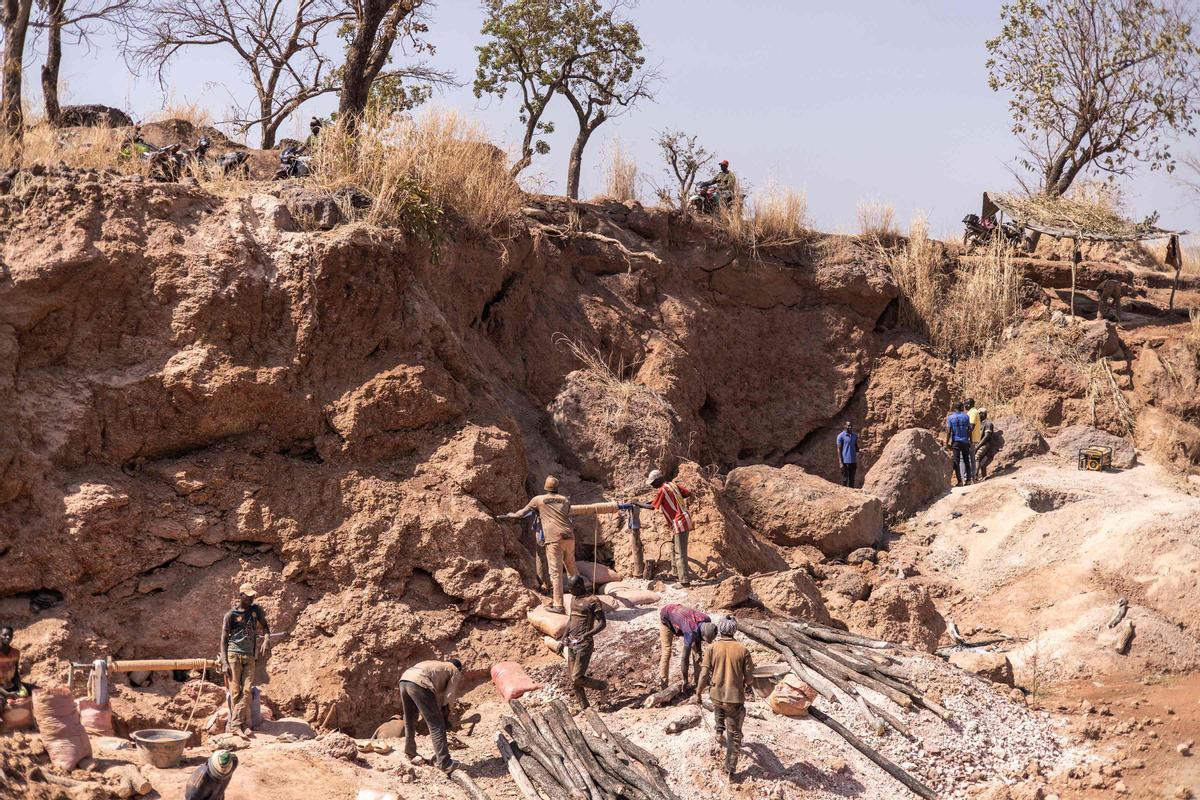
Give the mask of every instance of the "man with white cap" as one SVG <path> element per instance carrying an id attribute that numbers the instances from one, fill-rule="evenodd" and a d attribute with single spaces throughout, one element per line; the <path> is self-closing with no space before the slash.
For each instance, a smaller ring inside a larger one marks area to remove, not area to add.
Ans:
<path id="1" fill-rule="evenodd" d="M 571 521 L 571 505 L 569 497 L 558 493 L 559 481 L 554 475 L 546 476 L 544 484 L 545 492 L 532 498 L 525 507 L 513 513 L 498 515 L 497 520 L 519 519 L 533 511 L 538 515 L 545 549 L 553 599 L 549 610 L 561 614 L 567 613 L 563 601 L 563 572 L 572 577 L 577 574 L 575 563 L 575 543 Z"/>
<path id="2" fill-rule="evenodd" d="M 692 529 L 692 523 L 685 498 L 691 495 L 686 488 L 672 481 L 667 481 L 661 470 L 655 469 L 648 474 L 647 484 L 657 492 L 651 504 L 653 508 L 661 510 L 671 529 L 674 543 L 675 565 L 678 582 L 681 587 L 690 586 L 690 578 L 687 551 L 689 533 Z"/>
<path id="3" fill-rule="evenodd" d="M 251 726 L 250 704 L 254 686 L 257 661 L 267 655 L 269 648 L 269 627 L 264 610 L 254 601 L 258 594 L 251 584 L 245 583 L 239 587 L 237 604 L 224 616 L 219 659 L 232 704 L 228 730 L 233 733 L 247 736 Z"/>
<path id="4" fill-rule="evenodd" d="M 230 751 L 221 749 L 216 751 L 202 764 L 193 771 L 185 788 L 184 800 L 224 800 L 226 791 L 238 762 L 236 755 Z"/>

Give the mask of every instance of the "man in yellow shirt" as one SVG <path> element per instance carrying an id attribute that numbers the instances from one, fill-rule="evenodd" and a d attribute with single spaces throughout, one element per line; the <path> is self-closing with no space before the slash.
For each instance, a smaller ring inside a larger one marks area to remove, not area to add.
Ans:
<path id="1" fill-rule="evenodd" d="M 977 476 L 976 450 L 981 439 L 982 431 L 979 409 L 975 405 L 975 401 L 971 398 L 967 398 L 964 404 L 967 410 L 967 414 L 970 425 L 970 437 L 971 445 L 969 449 L 967 484 L 976 482 Z"/>

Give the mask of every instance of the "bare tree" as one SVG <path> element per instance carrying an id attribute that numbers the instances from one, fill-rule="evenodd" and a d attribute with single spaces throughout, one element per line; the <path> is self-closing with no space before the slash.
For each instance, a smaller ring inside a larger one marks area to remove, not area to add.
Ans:
<path id="1" fill-rule="evenodd" d="M 244 64 L 256 92 L 257 109 L 243 111 L 233 122 L 244 132 L 260 125 L 262 149 L 274 148 L 277 130 L 286 118 L 308 100 L 339 90 L 334 63 L 321 51 L 321 38 L 326 29 L 354 19 L 346 5 L 331 0 L 165 0 L 146 11 L 138 37 L 141 44 L 133 51 L 136 64 L 154 69 L 161 83 L 170 60 L 184 47 L 221 46 L 230 49 Z"/>
<path id="2" fill-rule="evenodd" d="M 428 30 L 425 13 L 432 4 L 427 0 L 347 0 L 350 22 L 342 32 L 346 42 L 345 62 L 340 72 L 341 85 L 338 116 L 352 132 L 374 97 L 379 98 L 384 105 L 402 109 L 428 96 L 428 88 L 405 91 L 401 89 L 410 81 L 424 87 L 456 85 L 453 73 L 434 68 L 423 62 L 405 66 L 385 69 L 392 61 L 394 49 L 398 42 L 416 53 L 433 53 L 435 48 L 422 38 Z"/>
<path id="3" fill-rule="evenodd" d="M 33 26 L 47 30 L 47 55 L 41 71 L 41 80 L 46 118 L 50 125 L 57 125 L 60 119 L 59 88 L 59 77 L 62 54 L 62 40 L 65 31 L 72 38 L 74 44 L 89 42 L 91 36 L 99 26 L 106 23 L 115 29 L 126 30 L 132 14 L 139 6 L 139 0 L 39 0 L 39 7 L 43 15 L 34 21 Z"/>
<path id="4" fill-rule="evenodd" d="M 1001 7 L 1002 32 L 987 42 L 989 84 L 994 91 L 1008 90 L 1014 131 L 1027 153 L 1020 164 L 1040 177 L 1040 192 L 1060 197 L 1086 169 L 1114 175 L 1128 174 L 1139 160 L 1171 171 L 1175 166 L 1168 134 L 1194 135 L 1194 118 L 1200 107 L 1200 64 L 1194 32 L 1195 11 L 1182 0 L 1015 0 Z"/>
<path id="5" fill-rule="evenodd" d="M 674 199 L 666 188 L 660 189 L 659 196 L 665 202 L 677 199 L 679 209 L 686 211 L 696 175 L 716 157 L 697 142 L 698 138 L 695 134 L 690 136 L 680 131 L 663 131 L 656 140 L 666 164 L 666 172 L 678 185 L 678 194 Z"/>
<path id="6" fill-rule="evenodd" d="M 25 42 L 28 31 L 33 0 L 0 0 L 0 23 L 3 27 L 4 37 L 4 58 L 0 80 L 0 132 L 6 138 L 18 142 L 23 138 L 24 118 L 22 100 L 22 79 Z"/>

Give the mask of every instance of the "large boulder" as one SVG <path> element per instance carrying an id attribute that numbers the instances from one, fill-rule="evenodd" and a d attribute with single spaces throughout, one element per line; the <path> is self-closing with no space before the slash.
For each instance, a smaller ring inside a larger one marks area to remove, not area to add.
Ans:
<path id="1" fill-rule="evenodd" d="M 889 519 L 899 519 L 910 516 L 932 500 L 949 490 L 952 467 L 950 460 L 935 435 L 926 429 L 910 428 L 895 435 L 888 443 L 875 464 L 866 475 L 863 486 L 863 492 L 879 498 Z"/>
<path id="2" fill-rule="evenodd" d="M 828 556 L 842 556 L 855 549 L 874 544 L 883 531 L 883 508 L 878 499 L 861 492 L 836 485 L 790 464 L 778 469 L 764 464 L 734 469 L 726 480 L 725 493 L 749 525 L 772 542 L 785 547 L 812 545 Z"/>
<path id="3" fill-rule="evenodd" d="M 123 110 L 98 104 L 86 104 L 84 105 L 70 105 L 61 107 L 58 122 L 58 127 L 78 127 L 89 126 L 118 128 L 129 127 L 134 124 L 132 119 Z"/>
<path id="4" fill-rule="evenodd" d="M 994 434 L 998 440 L 998 448 L 989 467 L 991 474 L 1014 466 L 1021 459 L 1043 454 L 1049 451 L 1048 443 L 1032 424 L 1022 417 L 1016 416 L 1005 416 L 993 420 Z"/>
<path id="5" fill-rule="evenodd" d="M 942 635 L 946 629 L 945 620 L 937 610 L 927 588 L 912 581 L 893 581 L 875 587 L 867 600 L 855 603 L 851 609 L 846 620 L 852 631 L 894 642 L 906 644 L 918 650 L 934 652 Z"/>
<path id="6" fill-rule="evenodd" d="M 792 618 L 824 624 L 830 623 L 830 617 L 816 585 L 806 571 L 799 569 L 756 577 L 751 579 L 751 587 L 754 595 L 766 608 L 775 613 Z"/>
<path id="7" fill-rule="evenodd" d="M 1124 439 L 1086 425 L 1073 425 L 1063 429 L 1049 441 L 1049 447 L 1056 456 L 1071 462 L 1077 461 L 1078 451 L 1084 448 L 1097 446 L 1112 448 L 1112 466 L 1121 469 L 1127 469 L 1135 465 L 1137 456 L 1135 447 Z"/>
<path id="8" fill-rule="evenodd" d="M 991 681 L 1009 686 L 1014 686 L 1013 667 L 1006 654 L 982 651 L 963 650 L 952 653 L 949 657 L 950 663 L 965 671 L 978 675 Z"/>

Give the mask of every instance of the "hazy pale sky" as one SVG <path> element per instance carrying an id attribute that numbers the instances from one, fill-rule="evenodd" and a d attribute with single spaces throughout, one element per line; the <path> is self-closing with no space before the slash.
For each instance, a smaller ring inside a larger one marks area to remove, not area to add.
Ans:
<path id="1" fill-rule="evenodd" d="M 663 77 L 654 100 L 600 127 L 585 155 L 582 195 L 591 196 L 601 184 L 604 152 L 615 137 L 636 157 L 643 175 L 664 180 L 654 138 L 658 131 L 677 128 L 696 134 L 754 188 L 773 182 L 805 190 L 816 226 L 828 231 L 854 231 L 858 204 L 873 201 L 894 205 L 897 221 L 905 226 L 914 214 L 925 213 L 935 234 L 958 235 L 963 214 L 978 210 L 982 190 L 1011 188 L 1016 184 L 1008 168 L 1019 149 L 1010 131 L 1005 97 L 987 88 L 984 41 L 997 30 L 1000 3 L 983 0 L 862 0 L 846 3 L 787 0 L 643 0 L 632 16 L 640 25 L 650 63 L 657 64 Z M 172 63 L 166 95 L 155 80 L 131 75 L 118 54 L 102 37 L 93 52 L 68 46 L 62 65 L 65 101 L 115 104 L 148 119 L 166 104 L 194 103 L 210 108 L 215 120 L 224 117 L 232 95 L 244 99 L 251 93 L 234 57 L 221 47 L 194 48 Z M 514 100 L 476 99 L 471 92 L 482 13 L 476 0 L 440 0 L 432 13 L 429 39 L 438 49 L 431 61 L 456 73 L 465 86 L 444 93 L 434 101 L 478 116 L 495 140 L 513 149 L 522 135 Z M 1171 176 L 1142 167 L 1125 185 L 1133 212 L 1139 217 L 1157 209 L 1165 226 L 1200 230 L 1200 205 Z M 575 120 L 566 102 L 558 98 L 549 111 L 557 126 L 550 155 L 536 159 L 532 170 L 548 191 L 562 191 Z M 309 115 L 335 109 L 337 99 L 328 95 L 311 103 L 281 130 L 293 136 L 305 128 Z M 28 62 L 27 87 L 36 96 L 40 55 Z M 1176 145 L 1177 154 L 1200 153 L 1200 142 L 1191 139 Z M 643 200 L 652 198 L 650 186 L 643 186 Z"/>

